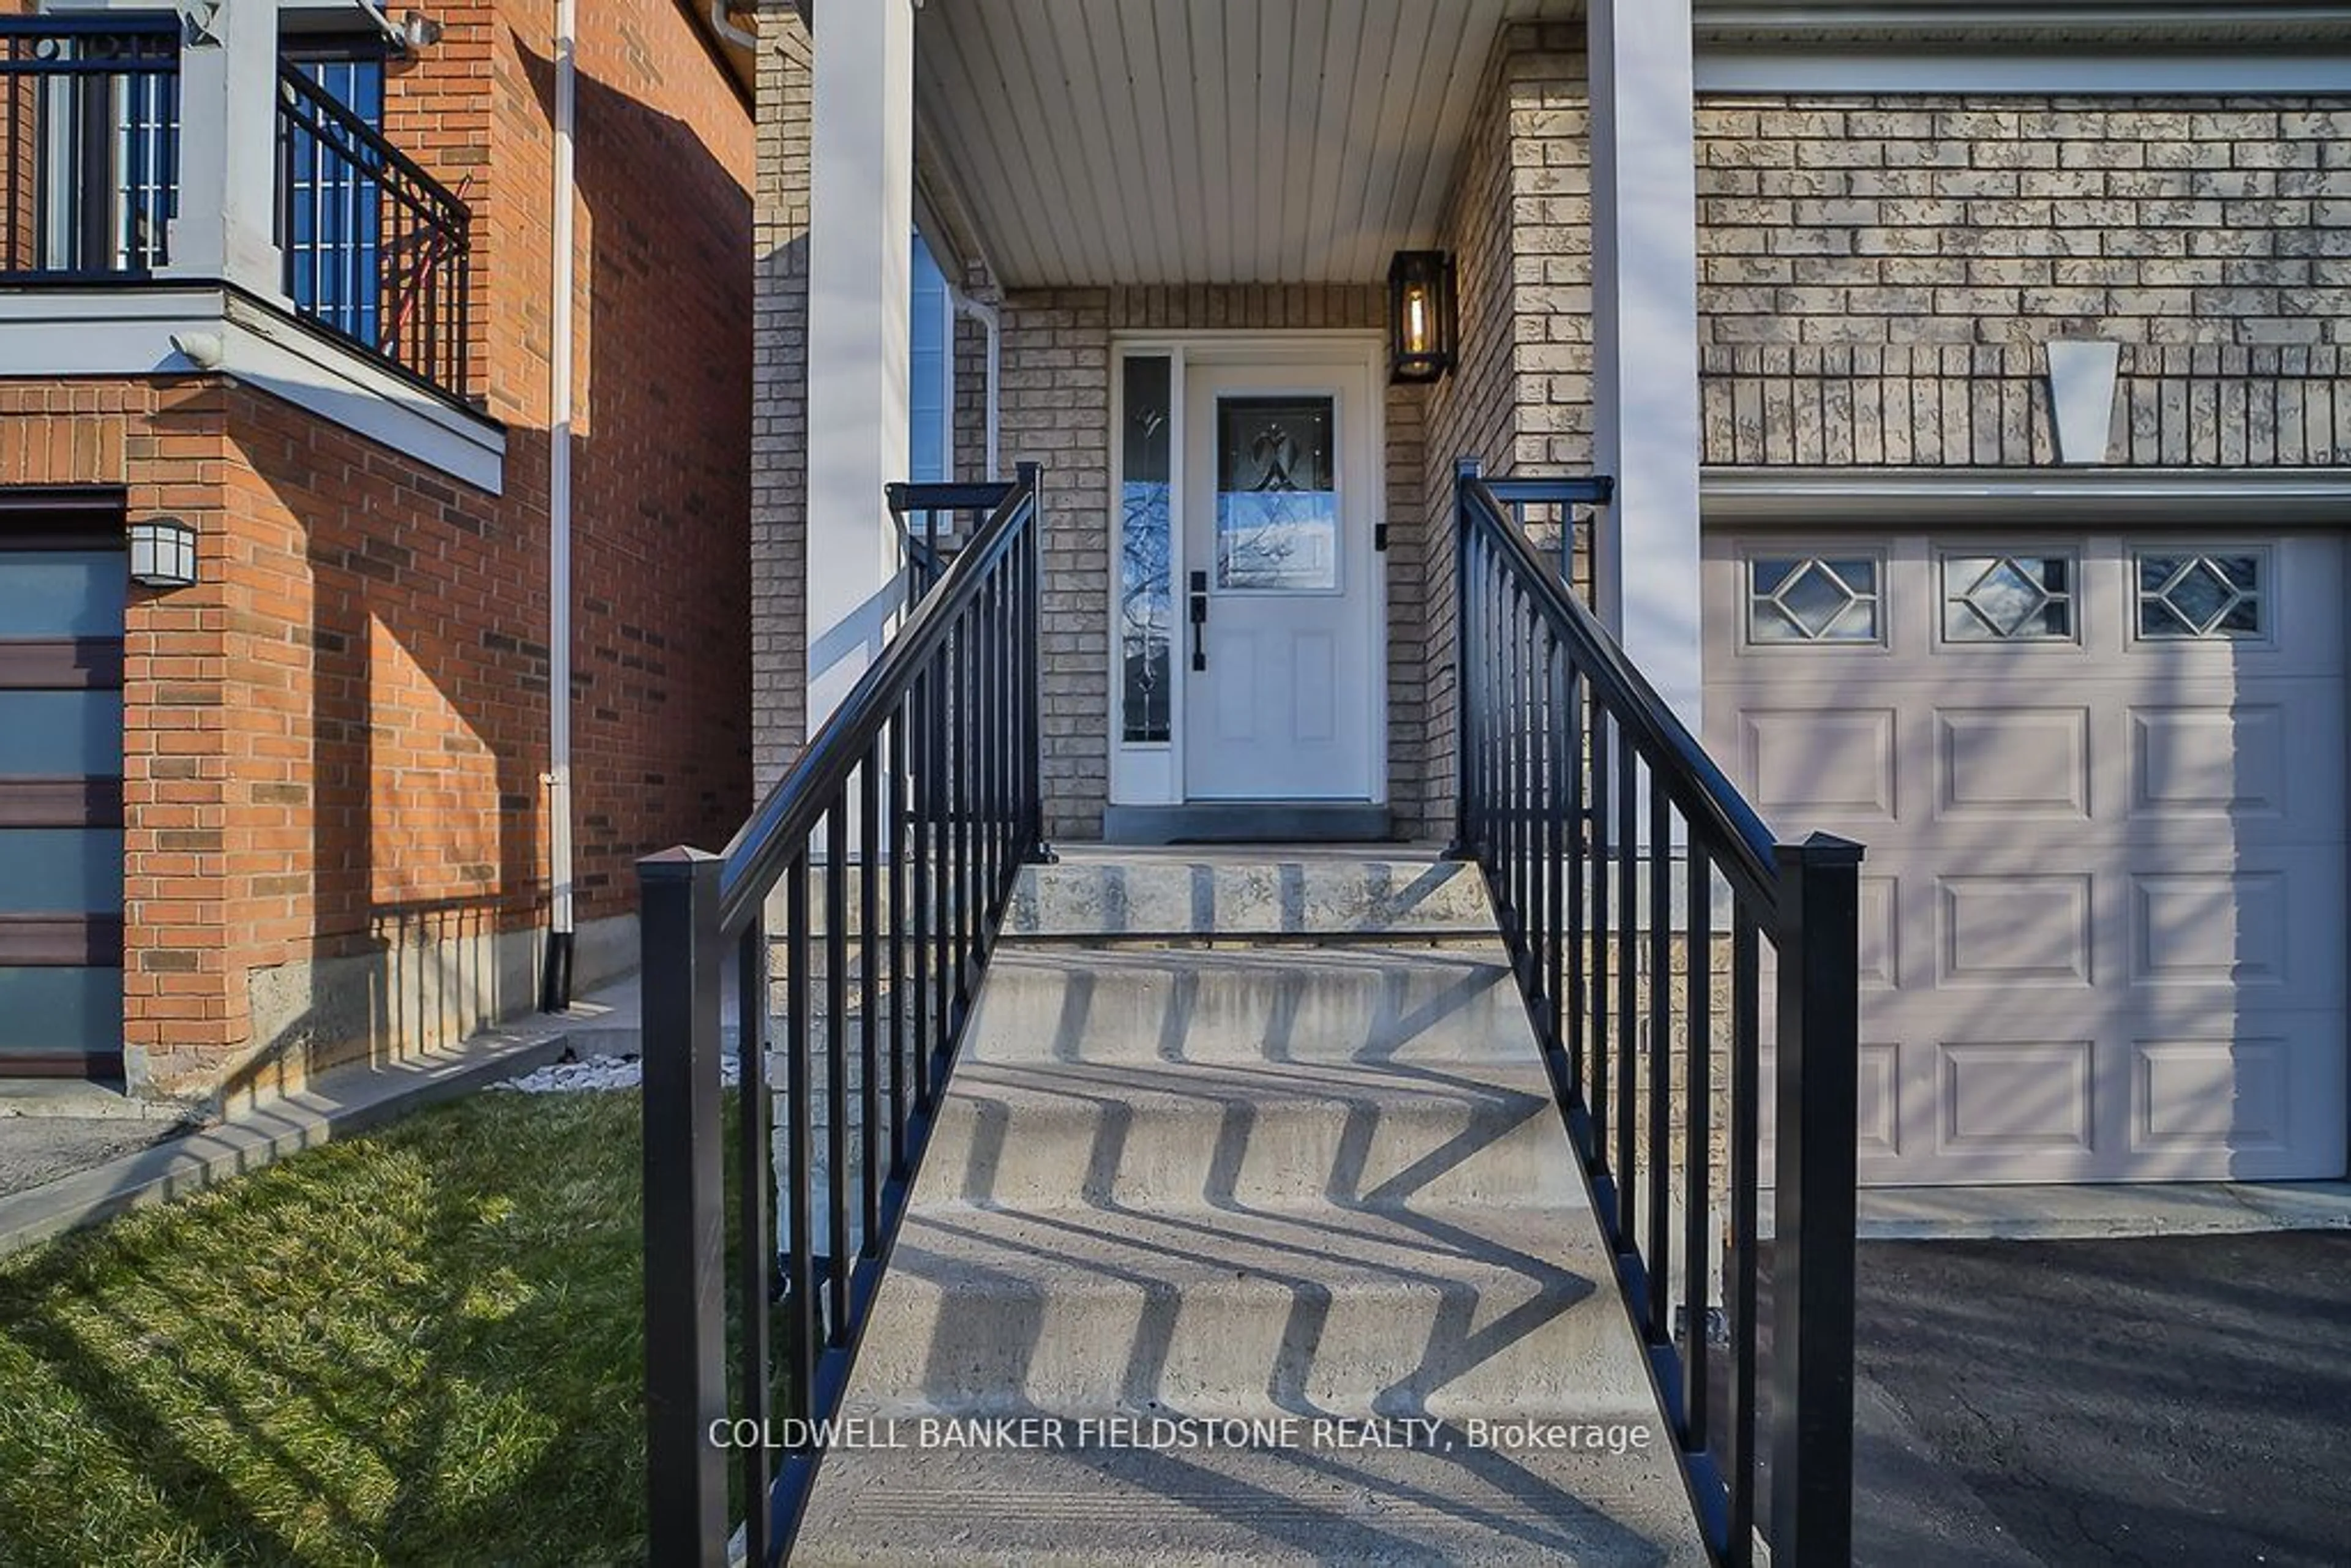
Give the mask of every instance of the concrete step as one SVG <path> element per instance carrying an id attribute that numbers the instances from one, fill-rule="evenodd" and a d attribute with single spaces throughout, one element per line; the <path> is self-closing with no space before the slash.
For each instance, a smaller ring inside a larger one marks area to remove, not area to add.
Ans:
<path id="1" fill-rule="evenodd" d="M 1281 946 L 1249 948 L 1111 947 L 1006 942 L 992 958 L 966 1051 L 970 1061 L 1030 1060 L 1042 1053 L 1065 1061 L 1137 1061 L 1527 1060 L 1531 1041 L 1525 1009 L 1499 942 L 1456 946 L 1339 946 L 1304 949 Z"/>
<path id="2" fill-rule="evenodd" d="M 1489 936 L 1496 931 L 1492 909 L 1476 869 L 1427 853 L 1154 851 L 1102 849 L 1067 852 L 1059 865 L 1023 868 L 1004 929 L 1014 936 L 1129 938 L 1287 936 L 1344 939 L 1418 935 L 1438 937 Z"/>
<path id="3" fill-rule="evenodd" d="M 1199 1416 L 1655 1417 L 1646 1382 L 1595 1230 L 1581 1211 L 1517 1208 L 1435 1216 L 1322 1210 L 1153 1213 L 1092 1207 L 1012 1210 L 934 1206 L 907 1218 L 872 1312 L 845 1414 L 896 1416 L 1035 1411 L 1071 1416 L 1173 1411 Z"/>
<path id="4" fill-rule="evenodd" d="M 1541 1064 L 1531 1061 L 1448 1066 L 1159 1064 L 1111 1066 L 967 1062 L 956 1071 L 924 1162 L 925 1198 L 1006 1204 L 1105 1203 L 1144 1207 L 1250 1207 L 1326 1202 L 1333 1207 L 1582 1204 L 1580 1176 L 1561 1155 L 1559 1121 Z"/>
<path id="5" fill-rule="evenodd" d="M 1269 1448 L 1080 1447 L 990 1451 L 945 1445 L 921 1451 L 846 1450 L 830 1457 L 791 1561 L 803 1566 L 1020 1564 L 1062 1568 L 1152 1564 L 1635 1564 L 1697 1568 L 1708 1559 L 1669 1458 L 1659 1454 L 1474 1445 L 1458 1429 L 1428 1447 L 1366 1450 L 1287 1445 Z"/>

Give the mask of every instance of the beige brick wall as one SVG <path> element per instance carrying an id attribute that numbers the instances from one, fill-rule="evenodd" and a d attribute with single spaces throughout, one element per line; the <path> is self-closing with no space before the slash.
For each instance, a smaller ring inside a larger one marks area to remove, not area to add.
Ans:
<path id="1" fill-rule="evenodd" d="M 1709 462 L 1754 464 L 2023 464 L 2053 461 L 2041 343 L 2054 336 L 2094 336 L 2126 343 L 2115 459 L 2158 464 L 2329 463 L 2351 459 L 2351 399 L 2337 412 L 2338 346 L 2351 340 L 2351 172 L 2339 163 L 2351 106 L 2338 99 L 1710 97 L 1700 109 L 1701 301 Z"/>
<path id="2" fill-rule="evenodd" d="M 1421 730 L 1427 824 L 1433 836 L 1449 836 L 1455 778 L 1453 470 L 1458 457 L 1479 456 L 1489 476 L 1585 472 L 1592 455 L 1589 92 L 1580 28 L 1521 26 L 1506 30 L 1498 49 L 1440 229 L 1440 244 L 1455 256 L 1460 311 L 1461 358 L 1454 372 L 1430 391 L 1426 474 L 1431 519 L 1425 566 L 1426 699 Z"/>

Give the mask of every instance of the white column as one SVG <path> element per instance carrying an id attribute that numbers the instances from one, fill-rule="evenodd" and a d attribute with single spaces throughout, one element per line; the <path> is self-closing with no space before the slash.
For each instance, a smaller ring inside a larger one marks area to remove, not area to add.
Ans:
<path id="1" fill-rule="evenodd" d="M 1616 501 L 1606 512 L 1596 561 L 1601 608 L 1633 659 L 1693 732 L 1698 732 L 1702 690 L 1698 506 L 1701 413 L 1698 394 L 1693 54 L 1690 0 L 1591 0 L 1588 16 L 1592 112 L 1595 464 L 1616 479 Z"/>
<path id="2" fill-rule="evenodd" d="M 167 275 L 231 282 L 265 299 L 285 301 L 282 256 L 273 233 L 277 174 L 277 136 L 278 37 L 278 0 L 222 0 L 216 7 L 185 7 L 186 27 L 180 62 L 179 183 L 175 214 L 170 225 Z"/>
<path id="3" fill-rule="evenodd" d="M 807 549 L 808 716 L 810 734 L 836 706 L 886 639 L 898 554 L 883 486 L 908 478 L 910 294 L 913 232 L 913 9 L 910 0 L 858 0 L 818 7 L 814 41 L 808 299 Z"/>

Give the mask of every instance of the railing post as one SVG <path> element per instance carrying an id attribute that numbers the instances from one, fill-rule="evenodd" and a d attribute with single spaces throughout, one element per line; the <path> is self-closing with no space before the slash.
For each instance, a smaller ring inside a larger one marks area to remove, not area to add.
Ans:
<path id="1" fill-rule="evenodd" d="M 663 1564 L 721 1564 L 728 1542 L 726 1452 L 710 1440 L 712 1424 L 726 1417 L 724 1291 L 725 1258 L 720 1069 L 720 857 L 681 847 L 640 860 L 643 1032 L 643 1249 L 649 1558 Z"/>
<path id="2" fill-rule="evenodd" d="M 1045 512 L 1040 464 L 1025 461 L 1017 465 L 1018 485 L 1031 497 L 1030 517 L 1020 549 L 1026 568 L 1022 574 L 1024 601 L 1019 621 L 1025 634 L 1017 654 L 1024 664 L 1026 687 L 1020 742 L 1028 783 L 1023 804 L 1029 863 L 1054 864 L 1059 859 L 1044 838 L 1042 802 L 1044 778 L 1041 751 L 1042 584 L 1044 571 Z"/>
<path id="3" fill-rule="evenodd" d="M 1771 1251 L 1772 1306 L 1772 1556 L 1782 1568 L 1826 1568 L 1852 1561 L 1855 1285 L 1858 999 L 1858 844 L 1817 832 L 1802 843 L 1777 846 L 1780 884 L 1774 1240 Z"/>
<path id="4" fill-rule="evenodd" d="M 260 298 L 283 306 L 289 304 L 283 256 L 275 230 L 280 191 L 278 8 L 276 4 L 240 4 L 183 11 L 183 47 L 181 55 L 178 191 L 163 274 L 233 283 Z"/>
<path id="5" fill-rule="evenodd" d="M 1477 456 L 1458 457 L 1455 469 L 1455 498 L 1454 691 L 1453 741 L 1456 757 L 1455 833 L 1441 858 L 1464 861 L 1475 858 L 1476 851 L 1470 818 L 1470 784 L 1473 765 L 1469 744 L 1468 703 L 1469 596 L 1466 564 L 1470 511 L 1466 492 L 1467 484 L 1482 476 L 1482 463 Z"/>

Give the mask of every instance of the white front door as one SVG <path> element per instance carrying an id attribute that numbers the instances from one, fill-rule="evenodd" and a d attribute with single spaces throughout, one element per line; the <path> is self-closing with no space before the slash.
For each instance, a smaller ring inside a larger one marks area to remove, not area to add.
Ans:
<path id="1" fill-rule="evenodd" d="M 1375 633 L 1378 591 L 1371 422 L 1372 378 L 1364 364 L 1237 364 L 1210 362 L 1191 364 L 1185 377 L 1184 580 L 1177 584 L 1178 666 L 1183 699 L 1185 796 L 1191 800 L 1371 801 L 1379 799 L 1381 650 Z"/>

